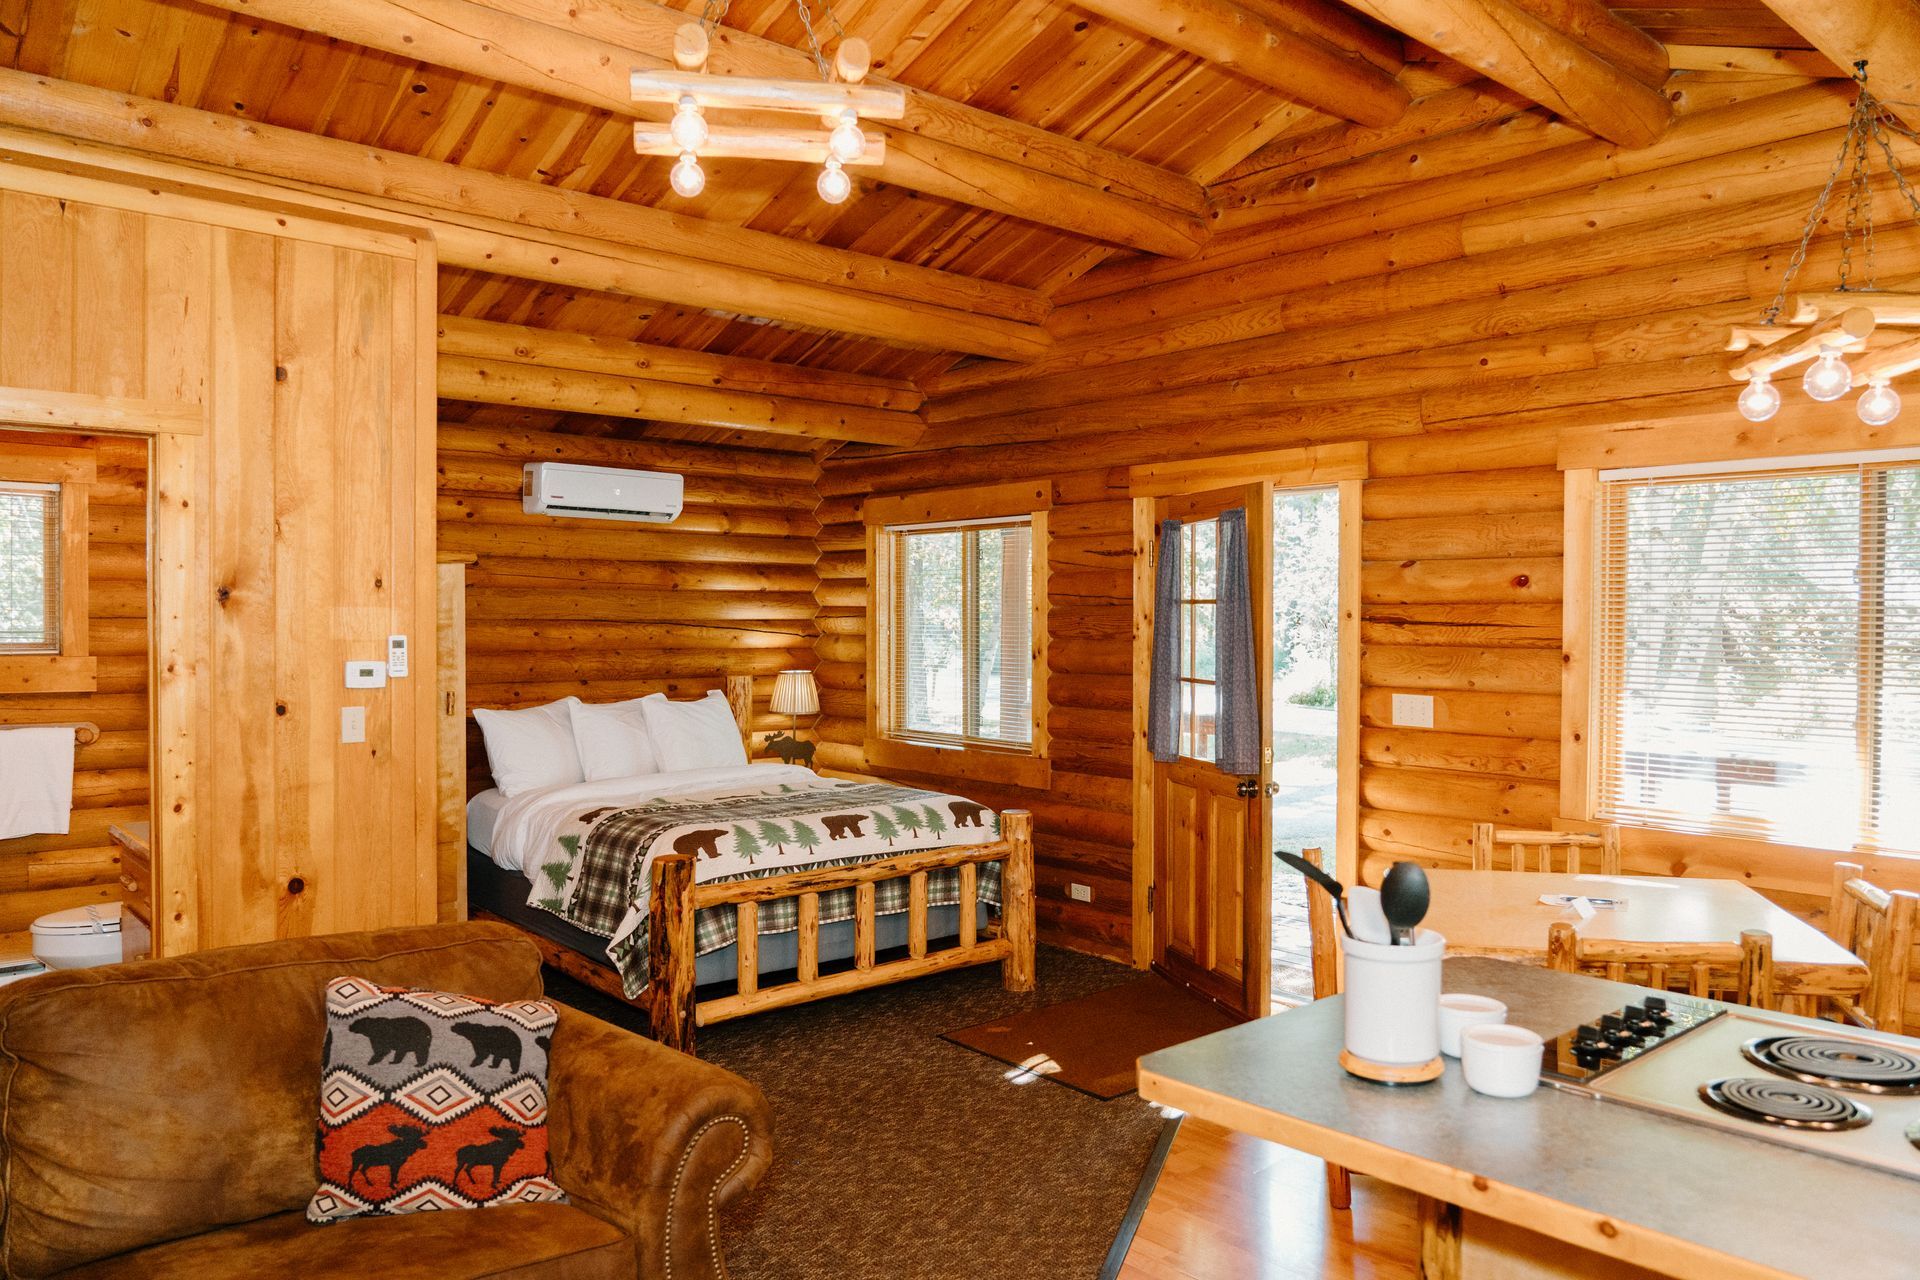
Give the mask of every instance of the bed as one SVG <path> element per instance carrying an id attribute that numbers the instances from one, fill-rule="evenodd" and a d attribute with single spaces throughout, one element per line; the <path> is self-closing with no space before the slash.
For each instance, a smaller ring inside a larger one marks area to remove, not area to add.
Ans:
<path id="1" fill-rule="evenodd" d="M 725 761 L 686 749 L 664 767 L 581 780 L 515 777 L 508 794 L 484 775 L 470 783 L 468 885 L 472 916 L 510 924 L 529 936 L 550 966 L 647 1012 L 659 1040 L 690 1052 L 699 1026 L 961 967 L 997 963 L 1009 990 L 1029 990 L 1033 982 L 1033 870 L 1030 814 L 1016 809 L 999 814 L 965 797 L 867 779 L 825 777 L 795 765 Z M 724 708 L 740 741 L 749 745 L 750 679 L 728 679 Z"/>

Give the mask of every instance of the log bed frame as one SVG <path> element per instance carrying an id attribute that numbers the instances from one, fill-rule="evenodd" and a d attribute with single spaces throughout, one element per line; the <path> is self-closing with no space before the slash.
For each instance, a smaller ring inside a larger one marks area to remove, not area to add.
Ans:
<path id="1" fill-rule="evenodd" d="M 647 990 L 637 1000 L 625 998 L 619 973 L 561 944 L 521 929 L 551 967 L 592 988 L 648 1012 L 655 1037 L 665 1044 L 692 1053 L 696 1028 L 766 1011 L 973 965 L 999 963 L 1007 991 L 1032 991 L 1035 979 L 1034 872 L 1031 813 L 1009 809 L 1000 816 L 1000 839 L 986 844 L 937 848 L 849 866 L 802 870 L 776 876 L 711 884 L 695 882 L 695 854 L 666 854 L 652 863 Z M 695 917 L 700 910 L 726 904 L 738 909 L 736 992 L 702 1001 L 696 991 Z M 794 980 L 763 987 L 758 967 L 758 904 L 785 898 L 798 899 L 798 964 Z M 855 967 L 823 975 L 819 971 L 819 894 L 849 888 L 855 890 Z M 907 956 L 876 962 L 876 884 L 901 877 L 909 880 Z M 957 867 L 960 885 L 957 945 L 928 951 L 928 875 Z M 978 926 L 978 866 L 1001 861 L 1001 913 L 983 929 Z M 726 679 L 726 694 L 751 758 L 752 677 Z M 473 918 L 518 925 L 478 910 Z"/>

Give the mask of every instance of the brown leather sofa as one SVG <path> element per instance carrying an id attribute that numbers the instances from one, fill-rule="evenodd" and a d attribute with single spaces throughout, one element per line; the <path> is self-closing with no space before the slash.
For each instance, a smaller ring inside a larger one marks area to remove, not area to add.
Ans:
<path id="1" fill-rule="evenodd" d="M 561 1006 L 549 1074 L 553 1173 L 572 1201 L 308 1224 L 303 1210 L 316 1185 L 314 1140 L 324 1027 L 324 983 L 342 974 L 504 1000 L 542 994 L 539 958 L 534 946 L 503 925 L 459 924 L 285 941 L 97 969 L 56 972 L 0 989 L 0 1195 L 4 1195 L 0 1269 L 6 1277 L 177 1280 L 351 1277 L 355 1280 L 455 1280 L 472 1277 L 716 1280 L 724 1274 L 715 1211 L 756 1184 L 771 1160 L 769 1111 L 759 1090 L 730 1073 Z"/>

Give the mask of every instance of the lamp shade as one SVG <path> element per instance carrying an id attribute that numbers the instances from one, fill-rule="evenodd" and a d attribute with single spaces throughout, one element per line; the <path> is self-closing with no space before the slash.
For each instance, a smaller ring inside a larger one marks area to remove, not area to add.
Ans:
<path id="1" fill-rule="evenodd" d="M 793 716 L 815 715 L 819 710 L 818 688 L 812 672 L 805 670 L 786 670 L 778 674 L 772 695 L 770 709 L 774 714 Z"/>

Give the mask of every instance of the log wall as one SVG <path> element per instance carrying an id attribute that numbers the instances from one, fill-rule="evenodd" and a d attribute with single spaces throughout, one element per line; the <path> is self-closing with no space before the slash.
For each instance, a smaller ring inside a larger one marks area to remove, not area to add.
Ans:
<path id="1" fill-rule="evenodd" d="M 1336 441 L 1370 441 L 1371 478 L 1363 489 L 1360 854 L 1371 875 L 1395 857 L 1464 865 L 1473 821 L 1545 827 L 1561 812 L 1562 441 L 1631 423 L 1718 453 L 1908 443 L 1915 425 L 1863 433 L 1848 404 L 1821 408 L 1788 390 L 1788 409 L 1764 432 L 1738 420 L 1721 350 L 1730 323 L 1749 322 L 1772 295 L 1840 141 L 1848 100 L 1843 86 L 1775 77 L 1700 75 L 1675 78 L 1679 123 L 1654 147 L 1624 152 L 1470 86 L 1417 106 L 1425 133 L 1408 140 L 1347 125 L 1299 142 L 1301 160 L 1236 184 L 1224 234 L 1196 262 L 1124 261 L 1091 272 L 1057 300 L 1054 352 L 1027 367 L 976 361 L 940 378 L 926 412 L 938 424 L 918 451 L 850 447 L 828 462 L 822 481 L 828 536 L 852 528 L 862 496 L 1011 478 L 1054 477 L 1061 529 L 1083 511 L 1089 527 L 1054 548 L 1056 789 L 1028 800 L 1037 813 L 1042 889 L 1055 939 L 1118 953 L 1127 949 L 1129 553 L 1117 506 L 1126 464 Z M 1828 859 L 1770 855 L 1744 866 L 1725 852 L 1647 840 L 1636 850 L 1640 870 L 1741 876 L 1811 914 L 1826 895 Z M 844 537 L 827 555 L 821 655 L 848 679 L 862 662 L 860 563 Z M 1893 221 L 1894 197 L 1882 191 L 1881 279 L 1920 273 L 1920 233 Z M 1815 238 L 1801 285 L 1828 288 L 1837 277 L 1837 220 Z M 1394 728 L 1387 709 L 1395 691 L 1434 695 L 1434 729 Z M 834 755 L 857 764 L 852 720 L 826 722 Z M 1065 902 L 1064 881 L 1098 876 L 1093 904 Z"/>
<path id="2" fill-rule="evenodd" d="M 23 955 L 31 950 L 30 923 L 49 911 L 120 900 L 119 849 L 106 834 L 111 824 L 142 821 L 148 817 L 148 696 L 146 554 L 147 443 L 139 439 L 0 432 L 0 448 L 11 442 L 91 448 L 95 456 L 96 483 L 89 487 L 88 588 L 89 652 L 98 659 L 97 686 L 91 693 L 25 693 L 0 696 L 0 724 L 90 721 L 101 729 L 98 741 L 76 747 L 73 810 L 68 835 L 38 835 L 0 841 L 0 955 Z"/>
<path id="3" fill-rule="evenodd" d="M 725 675 L 754 674 L 759 702 L 756 729 L 785 727 L 765 711 L 775 672 L 814 665 L 817 466 L 809 454 L 603 438 L 524 429 L 483 412 L 465 422 L 442 422 L 438 441 L 439 552 L 474 556 L 467 573 L 467 665 L 470 708 L 528 707 L 571 695 L 590 701 L 615 701 L 658 691 L 689 697 L 718 686 Z M 685 511 L 667 525 L 526 515 L 519 496 L 524 463 L 558 461 L 678 472 L 686 478 Z M 468 794 L 492 786 L 482 739 L 469 720 Z"/>

